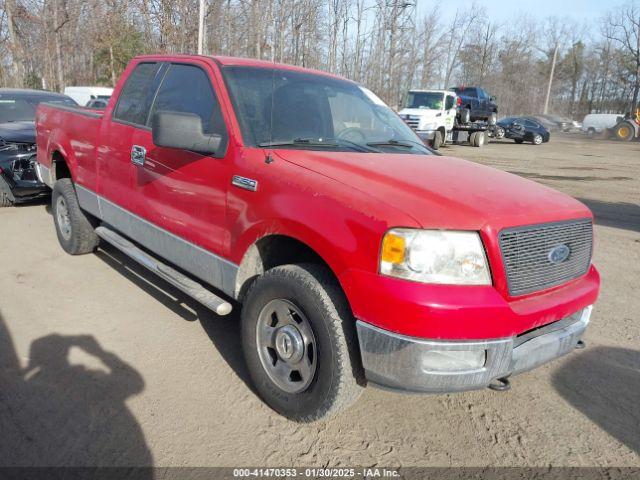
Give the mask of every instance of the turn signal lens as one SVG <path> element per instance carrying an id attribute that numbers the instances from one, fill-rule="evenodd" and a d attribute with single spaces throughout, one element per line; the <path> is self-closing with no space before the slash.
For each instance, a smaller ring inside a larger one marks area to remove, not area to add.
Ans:
<path id="1" fill-rule="evenodd" d="M 405 251 L 406 245 L 405 238 L 394 234 L 395 233 L 388 232 L 383 239 L 382 245 L 381 260 L 392 264 L 398 264 L 403 262 L 405 258 Z"/>

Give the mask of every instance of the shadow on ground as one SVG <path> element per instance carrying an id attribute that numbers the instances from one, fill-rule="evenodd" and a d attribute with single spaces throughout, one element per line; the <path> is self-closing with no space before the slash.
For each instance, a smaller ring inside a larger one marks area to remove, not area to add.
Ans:
<path id="1" fill-rule="evenodd" d="M 553 375 L 553 385 L 563 398 L 606 432 L 635 452 L 640 453 L 640 410 L 638 402 L 640 398 L 640 351 L 621 348 L 599 347 L 588 349 L 578 355 L 573 356 L 564 366 Z"/>
<path id="2" fill-rule="evenodd" d="M 114 354 L 105 350 L 91 335 L 69 336 L 53 334 L 34 340 L 30 347 L 28 362 L 20 362 L 9 331 L 0 313 L 0 466 L 153 466 L 153 458 L 139 424 L 125 404 L 126 399 L 143 391 L 145 382 L 138 372 Z M 70 364 L 68 356 L 71 348 L 76 348 L 100 361 L 107 371 Z M 138 472 L 140 478 L 153 478 L 151 469 Z"/>
<path id="3" fill-rule="evenodd" d="M 134 261 L 113 246 L 103 243 L 95 255 L 136 286 L 185 320 L 192 322 L 198 321 L 216 348 L 236 374 L 251 391 L 255 392 L 252 385 L 242 352 L 240 328 L 240 306 L 236 303 L 232 312 L 225 316 L 219 316 L 170 284 Z"/>
<path id="4" fill-rule="evenodd" d="M 628 230 L 636 232 L 640 232 L 640 205 L 631 203 L 621 202 L 609 202 L 584 198 L 579 198 L 579 200 L 589 207 L 595 215 L 595 224 L 606 226 Z"/>

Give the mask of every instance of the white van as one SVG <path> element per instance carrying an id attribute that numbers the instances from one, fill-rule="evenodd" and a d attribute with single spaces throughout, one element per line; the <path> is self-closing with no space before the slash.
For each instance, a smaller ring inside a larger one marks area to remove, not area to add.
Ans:
<path id="1" fill-rule="evenodd" d="M 588 135 L 594 135 L 597 133 L 601 133 L 615 126 L 623 116 L 622 114 L 589 114 L 584 117 L 582 124 L 582 131 Z"/>
<path id="2" fill-rule="evenodd" d="M 64 93 L 82 106 L 86 106 L 90 101 L 98 99 L 108 101 L 112 94 L 114 88 L 101 87 L 79 86 L 65 87 Z"/>

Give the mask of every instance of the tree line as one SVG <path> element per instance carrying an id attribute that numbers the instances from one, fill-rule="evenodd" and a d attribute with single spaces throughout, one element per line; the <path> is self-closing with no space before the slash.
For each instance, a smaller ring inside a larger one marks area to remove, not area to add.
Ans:
<path id="1" fill-rule="evenodd" d="M 418 0 L 205 0 L 204 53 L 251 57 L 330 71 L 365 84 L 393 106 L 399 106 L 408 88 L 445 88 L 458 85 L 480 85 L 496 96 L 503 114 L 541 113 L 555 52 L 556 61 L 548 111 L 578 118 L 589 112 L 626 112 L 638 104 L 640 85 L 640 6 L 636 0 L 614 7 L 600 18 L 583 24 L 569 18 L 534 19 L 525 15 L 501 24 L 490 17 L 481 3 L 457 10 L 451 17 L 443 17 L 435 3 Z M 137 54 L 164 52 L 193 53 L 197 48 L 199 0 L 0 0 L 0 85 L 58 90 L 71 85 L 114 85 L 128 61 Z"/>

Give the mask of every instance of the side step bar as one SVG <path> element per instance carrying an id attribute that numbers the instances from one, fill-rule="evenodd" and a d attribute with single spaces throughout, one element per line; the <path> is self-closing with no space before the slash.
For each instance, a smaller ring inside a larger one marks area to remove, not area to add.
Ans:
<path id="1" fill-rule="evenodd" d="M 104 226 L 100 226 L 95 229 L 96 234 L 101 238 L 121 251 L 129 257 L 148 269 L 175 287 L 193 298 L 206 307 L 210 309 L 219 315 L 226 315 L 230 313 L 232 309 L 231 304 L 205 288 L 200 284 L 184 275 L 173 268 L 159 261 L 139 248 L 130 241 L 126 239 L 114 231 Z"/>

